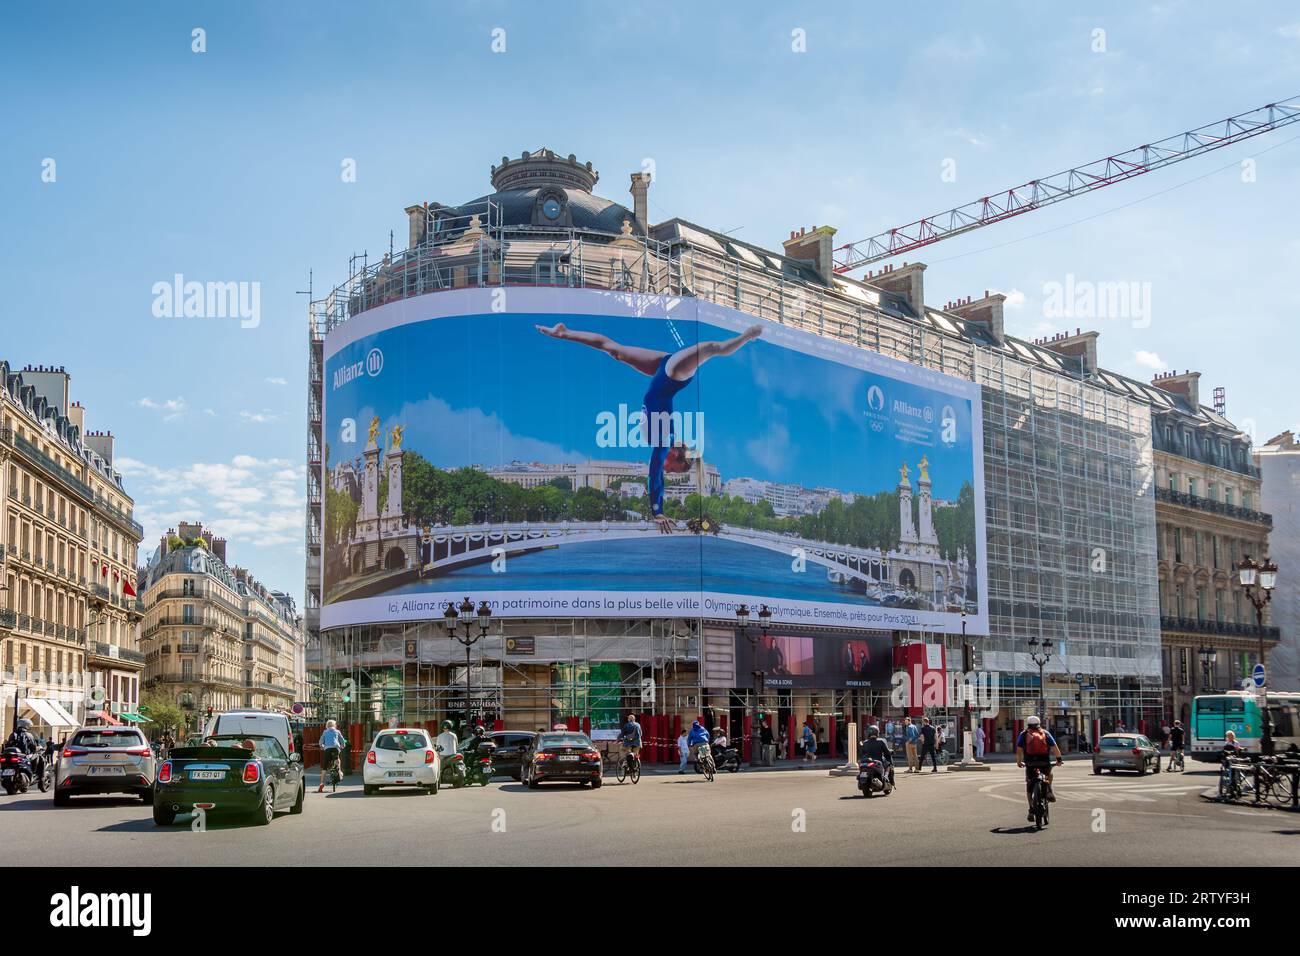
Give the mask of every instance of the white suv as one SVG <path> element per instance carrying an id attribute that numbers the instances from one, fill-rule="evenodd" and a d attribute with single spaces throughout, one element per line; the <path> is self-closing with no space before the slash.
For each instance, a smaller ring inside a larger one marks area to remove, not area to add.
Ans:
<path id="1" fill-rule="evenodd" d="M 289 756 L 295 752 L 294 738 L 288 717 L 284 714 L 260 710 L 238 710 L 229 712 L 215 714 L 210 718 L 204 731 L 204 737 L 236 735 L 262 736 L 275 737 Z"/>

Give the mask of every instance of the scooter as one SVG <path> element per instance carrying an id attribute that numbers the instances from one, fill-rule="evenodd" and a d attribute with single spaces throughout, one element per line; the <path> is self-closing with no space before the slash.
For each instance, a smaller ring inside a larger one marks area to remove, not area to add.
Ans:
<path id="1" fill-rule="evenodd" d="M 893 792 L 892 766 L 874 758 L 867 758 L 859 763 L 858 782 L 858 788 L 865 797 L 869 798 L 878 793 L 886 796 Z"/>
<path id="2" fill-rule="evenodd" d="M 442 756 L 441 771 L 439 780 L 440 784 L 450 785 L 454 788 L 460 788 L 466 786 L 468 782 L 465 755 L 459 751 L 453 754 Z"/>
<path id="3" fill-rule="evenodd" d="M 728 746 L 722 749 L 715 749 L 713 753 L 715 764 L 718 771 L 725 770 L 732 773 L 738 772 L 741 767 L 741 756 L 738 748 Z"/>
<path id="4" fill-rule="evenodd" d="M 0 753 L 0 783 L 7 794 L 26 793 L 36 776 L 28 755 L 16 747 L 5 747 Z M 42 775 L 42 785 L 44 781 L 44 775 Z"/>

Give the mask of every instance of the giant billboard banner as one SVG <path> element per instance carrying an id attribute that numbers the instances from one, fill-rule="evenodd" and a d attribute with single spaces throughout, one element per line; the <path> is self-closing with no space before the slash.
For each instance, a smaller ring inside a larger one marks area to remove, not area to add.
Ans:
<path id="1" fill-rule="evenodd" d="M 698 299 L 570 289 L 500 288 L 441 292 L 382 305 L 333 330 L 325 340 L 323 626 L 440 619 L 446 603 L 470 596 L 504 617 L 733 618 L 737 605 L 767 605 L 776 624 L 959 631 L 963 613 L 970 633 L 988 633 L 981 411 L 978 385 Z"/>

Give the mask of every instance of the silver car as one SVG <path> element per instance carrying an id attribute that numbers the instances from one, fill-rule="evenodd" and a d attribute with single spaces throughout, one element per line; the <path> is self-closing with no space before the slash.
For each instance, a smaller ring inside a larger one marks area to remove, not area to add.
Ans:
<path id="1" fill-rule="evenodd" d="M 1149 771 L 1159 774 L 1161 767 L 1160 751 L 1145 735 L 1134 733 L 1110 733 L 1100 739 L 1092 757 L 1092 771 L 1097 776 L 1104 770 L 1111 772 L 1118 770 L 1132 771 L 1144 776 Z"/>
<path id="2" fill-rule="evenodd" d="M 65 806 L 72 795 L 126 793 L 138 795 L 144 803 L 151 803 L 156 771 L 156 761 L 147 740 L 138 728 L 127 726 L 84 727 L 76 731 L 58 753 L 53 800 L 56 806 Z"/>

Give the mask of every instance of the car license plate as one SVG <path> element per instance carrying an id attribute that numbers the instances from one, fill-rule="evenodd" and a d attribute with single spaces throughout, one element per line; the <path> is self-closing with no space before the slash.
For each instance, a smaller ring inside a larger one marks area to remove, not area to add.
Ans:
<path id="1" fill-rule="evenodd" d="M 580 758 L 576 755 L 561 755 L 557 758 L 561 761 L 576 761 Z"/>
<path id="2" fill-rule="evenodd" d="M 219 770 L 193 770 L 188 773 L 191 780 L 222 780 L 225 776 L 225 771 Z"/>
<path id="3" fill-rule="evenodd" d="M 387 776 L 391 778 L 404 778 L 413 776 L 413 771 L 387 771 Z"/>
<path id="4" fill-rule="evenodd" d="M 4 777 L 13 776 L 16 772 L 12 769 L 6 769 L 0 772 L 0 776 L 6 776 Z"/>
<path id="5" fill-rule="evenodd" d="M 89 768 L 89 775 L 121 775 L 125 773 L 125 768 L 118 766 L 95 766 Z"/>

